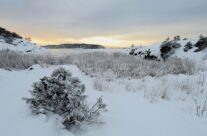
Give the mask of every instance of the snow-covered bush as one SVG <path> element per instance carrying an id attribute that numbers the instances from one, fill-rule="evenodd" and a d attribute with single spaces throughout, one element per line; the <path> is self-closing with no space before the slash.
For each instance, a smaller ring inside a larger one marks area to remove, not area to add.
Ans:
<path id="1" fill-rule="evenodd" d="M 145 51 L 144 59 L 151 60 L 155 60 L 159 61 L 158 57 L 154 55 L 151 55 L 151 50 L 149 49 Z"/>
<path id="2" fill-rule="evenodd" d="M 176 39 L 170 41 L 169 39 L 163 42 L 162 43 L 160 46 L 160 50 L 161 56 L 163 59 L 164 60 L 168 58 L 168 57 L 174 53 L 175 49 L 180 47 L 182 46 L 178 43 L 177 42 L 178 39 L 174 38 Z"/>
<path id="3" fill-rule="evenodd" d="M 129 53 L 129 55 L 135 55 L 135 49 L 133 47 Z"/>
<path id="4" fill-rule="evenodd" d="M 191 49 L 193 48 L 193 44 L 191 42 L 187 42 L 187 43 L 184 47 L 184 51 L 186 52 Z"/>
<path id="5" fill-rule="evenodd" d="M 193 52 L 198 52 L 206 48 L 207 48 L 207 37 L 205 37 L 201 35 L 199 38 L 199 39 L 195 45 L 196 48 L 197 46 L 197 49 Z"/>
<path id="6" fill-rule="evenodd" d="M 37 115 L 39 114 L 43 114 L 47 115 L 52 113 L 58 115 L 62 118 L 62 122 L 66 129 L 70 129 L 73 127 L 80 127 L 81 124 L 86 123 L 94 123 L 98 122 L 98 118 L 101 112 L 106 110 L 106 106 L 102 101 L 102 97 L 98 98 L 97 102 L 91 107 L 89 107 L 86 100 L 87 96 L 84 94 L 85 88 L 78 78 L 76 78 L 72 77 L 70 72 L 69 72 L 63 68 L 59 68 L 53 72 L 51 76 L 42 78 L 39 82 L 34 83 L 33 88 L 31 92 L 32 98 L 24 98 L 29 105 L 32 112 L 32 113 Z"/>

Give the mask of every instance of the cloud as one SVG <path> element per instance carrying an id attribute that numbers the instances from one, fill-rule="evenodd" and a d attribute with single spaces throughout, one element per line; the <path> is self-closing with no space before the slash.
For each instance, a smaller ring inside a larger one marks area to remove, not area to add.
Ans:
<path id="1" fill-rule="evenodd" d="M 1 24 L 9 27 L 13 25 L 15 30 L 20 30 L 22 33 L 36 37 L 41 36 L 41 37 L 49 33 L 55 33 L 52 35 L 58 36 L 57 38 L 77 38 L 81 39 L 89 37 L 106 37 L 111 38 L 111 36 L 122 35 L 126 35 L 128 36 L 135 32 L 134 39 L 144 37 L 149 38 L 153 41 L 165 35 L 181 34 L 185 34 L 190 32 L 195 35 L 199 35 L 199 34 L 207 31 L 205 23 L 207 22 L 207 0 L 201 0 L 149 0 L 0 0 L 0 19 L 3 24 Z M 146 36 L 147 33 L 150 36 Z M 158 36 L 155 38 L 152 36 Z M 140 39 L 144 41 L 145 39 Z"/>

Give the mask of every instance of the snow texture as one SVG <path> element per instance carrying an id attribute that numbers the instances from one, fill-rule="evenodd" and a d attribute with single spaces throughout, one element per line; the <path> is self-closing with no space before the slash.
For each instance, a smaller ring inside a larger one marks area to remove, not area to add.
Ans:
<path id="1" fill-rule="evenodd" d="M 40 47 L 30 41 L 22 39 L 14 39 L 12 43 L 6 43 L 4 39 L 0 37 L 0 50 L 9 50 L 21 52 L 26 53 L 39 53 L 46 52 L 46 49 Z"/>
<path id="2" fill-rule="evenodd" d="M 143 97 L 139 91 L 139 88 L 133 91 L 127 91 L 121 84 L 111 83 L 108 91 L 96 91 L 93 86 L 94 79 L 84 75 L 74 66 L 65 66 L 65 68 L 70 69 L 74 76 L 81 78 L 81 82 L 86 85 L 86 93 L 89 97 L 89 103 L 94 103 L 98 97 L 98 96 L 103 95 L 104 99 L 108 106 L 108 112 L 102 115 L 102 119 L 105 123 L 99 126 L 95 125 L 91 126 L 86 126 L 86 130 L 77 134 L 79 135 L 90 136 L 123 136 L 130 135 L 153 136 L 206 136 L 207 132 L 207 124 L 205 118 L 199 118 L 190 112 L 184 111 L 180 108 L 184 104 L 179 101 L 165 101 L 154 103 L 150 103 L 145 99 Z M 0 101 L 1 113 L 0 120 L 1 136 L 22 136 L 26 135 L 35 136 L 72 136 L 77 135 L 65 130 L 59 121 L 55 118 L 42 115 L 40 116 L 32 116 L 28 107 L 22 99 L 23 96 L 30 96 L 28 90 L 32 90 L 32 84 L 44 76 L 49 76 L 57 66 L 46 68 L 42 68 L 36 64 L 30 72 L 29 70 L 13 71 L 0 70 L 0 82 L 1 90 Z M 150 81 L 150 86 L 147 88 L 153 89 L 154 85 L 156 87 L 160 79 L 148 77 L 144 80 Z M 166 79 L 177 81 L 190 76 L 172 76 L 168 75 Z M 140 80 L 134 80 L 131 84 L 135 85 L 141 83 Z M 192 82 L 196 76 L 192 76 Z M 176 90 L 176 87 L 173 87 L 172 90 Z M 192 104 L 185 101 L 190 105 Z"/>

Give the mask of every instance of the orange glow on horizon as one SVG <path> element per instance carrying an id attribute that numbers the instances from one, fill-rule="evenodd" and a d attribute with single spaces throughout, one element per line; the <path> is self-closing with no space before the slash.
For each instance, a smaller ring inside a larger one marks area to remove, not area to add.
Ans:
<path id="1" fill-rule="evenodd" d="M 37 38 L 39 37 L 32 38 L 32 41 L 36 43 L 40 46 L 49 45 L 55 44 L 55 45 L 59 44 L 68 43 L 78 43 L 95 44 L 102 45 L 109 48 L 119 48 L 130 47 L 132 44 L 137 45 L 141 45 L 146 46 L 154 43 L 158 41 L 146 40 L 125 40 L 112 38 L 108 37 L 100 36 L 93 36 L 95 37 L 82 38 L 78 39 L 68 38 Z"/>
<path id="2" fill-rule="evenodd" d="M 152 35 L 148 33 L 138 34 L 130 34 L 132 33 L 126 34 L 115 35 L 101 36 L 95 36 L 78 38 L 68 37 L 58 33 L 54 32 L 45 31 L 43 32 L 36 31 L 32 29 L 26 30 L 20 27 L 20 28 L 17 29 L 17 28 L 8 29 L 21 35 L 26 38 L 26 37 L 30 37 L 32 41 L 33 42 L 40 46 L 55 44 L 72 43 L 80 43 L 93 44 L 97 44 L 102 45 L 109 48 L 120 48 L 129 47 L 134 44 L 135 45 L 139 45 L 146 46 L 160 41 L 163 40 L 162 37 L 155 37 Z M 9 26 L 5 28 L 10 28 Z M 32 32 L 32 34 L 27 32 Z"/>

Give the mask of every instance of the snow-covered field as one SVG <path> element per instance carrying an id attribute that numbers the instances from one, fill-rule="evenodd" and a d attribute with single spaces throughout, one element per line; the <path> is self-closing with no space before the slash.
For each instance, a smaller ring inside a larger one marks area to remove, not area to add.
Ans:
<path id="1" fill-rule="evenodd" d="M 74 77 L 79 77 L 86 86 L 86 93 L 89 97 L 89 101 L 94 101 L 98 96 L 103 95 L 103 100 L 107 105 L 108 111 L 102 115 L 102 119 L 105 123 L 101 125 L 86 126 L 85 129 L 80 132 L 72 133 L 64 129 L 56 119 L 52 117 L 49 118 L 45 116 L 32 116 L 28 108 L 28 107 L 22 99 L 22 97 L 26 97 L 30 95 L 28 91 L 32 89 L 31 86 L 33 82 L 37 81 L 44 76 L 50 75 L 55 68 L 60 66 L 51 66 L 43 68 L 37 65 L 35 65 L 33 70 L 8 71 L 0 70 L 0 84 L 1 88 L 0 103 L 1 110 L 0 123 L 0 129 L 1 127 L 0 135 L 5 136 L 24 136 L 28 135 L 33 136 L 63 136 L 83 135 L 86 136 L 122 136 L 131 135 L 154 136 L 206 136 L 207 132 L 207 125 L 205 117 L 199 118 L 195 115 L 193 103 L 189 100 L 191 96 L 183 96 L 185 93 L 177 91 L 179 87 L 177 86 L 168 90 L 175 98 L 171 97 L 168 99 L 164 99 L 158 98 L 158 101 L 148 101 L 152 98 L 144 98 L 145 93 L 153 91 L 149 89 L 162 89 L 164 88 L 161 83 L 174 81 L 173 84 L 178 85 L 180 80 L 187 81 L 188 78 L 190 82 L 195 82 L 190 85 L 193 89 L 196 84 L 196 81 L 199 77 L 198 75 L 187 76 L 183 75 L 169 75 L 165 77 L 157 78 L 153 78 L 147 77 L 144 79 L 130 81 L 122 80 L 121 79 L 111 83 L 101 82 L 105 86 L 105 90 L 101 91 L 95 90 L 94 83 L 98 80 L 95 78 L 91 78 L 85 75 L 75 66 L 64 66 L 72 72 Z M 206 76 L 207 72 L 201 73 L 201 74 Z M 180 95 L 184 98 L 179 98 Z"/>
<path id="2" fill-rule="evenodd" d="M 138 135 L 143 136 L 207 136 L 207 79 L 207 54 L 206 49 L 198 53 L 193 52 L 193 50 L 184 53 L 183 48 L 176 49 L 172 57 L 178 57 L 166 62 L 160 61 L 149 61 L 138 57 L 140 56 L 128 56 L 130 49 L 112 49 L 90 50 L 83 50 L 79 49 L 73 50 L 54 50 L 47 55 L 46 50 L 36 46 L 28 41 L 17 41 L 17 46 L 4 43 L 0 40 L 0 50 L 9 49 L 18 52 L 24 52 L 26 55 L 21 55 L 4 51 L 2 55 L 6 53 L 7 59 L 1 55 L 1 66 L 5 69 L 0 69 L 0 105 L 1 109 L 0 114 L 0 136 L 72 136 L 76 135 L 83 136 L 134 136 Z M 101 114 L 101 120 L 105 123 L 94 125 L 85 125 L 79 132 L 71 132 L 65 129 L 58 118 L 54 116 L 48 117 L 44 115 L 36 116 L 32 115 L 28 105 L 21 98 L 30 96 L 29 90 L 32 90 L 32 84 L 45 76 L 49 76 L 57 67 L 64 67 L 72 73 L 74 77 L 78 77 L 86 87 L 86 94 L 88 97 L 89 104 L 94 103 L 98 97 L 103 96 L 103 100 L 107 105 L 108 112 Z M 145 47 L 136 47 L 140 51 L 145 51 L 151 49 L 153 55 L 160 56 L 159 45 Z M 34 58 L 33 54 L 27 55 L 29 51 L 40 54 L 38 58 Z M 187 41 L 180 41 L 180 45 L 184 46 Z M 128 70 L 120 68 L 123 63 Z M 102 64 L 98 69 L 95 63 Z M 14 65 L 25 65 L 20 68 Z M 25 70 L 13 70 L 12 68 L 21 69 Z M 14 61 L 9 60 L 15 56 Z M 33 64 L 32 68 L 27 68 Z M 28 56 L 28 59 L 23 58 Z"/>

